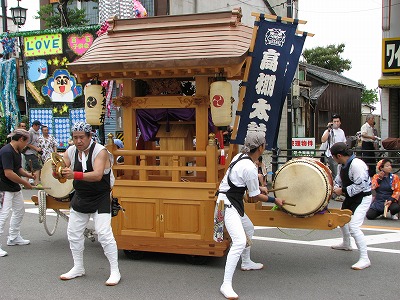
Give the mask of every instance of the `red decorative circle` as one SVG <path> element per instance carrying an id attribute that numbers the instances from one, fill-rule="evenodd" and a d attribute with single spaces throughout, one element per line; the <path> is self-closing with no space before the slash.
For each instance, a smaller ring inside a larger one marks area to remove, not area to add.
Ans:
<path id="1" fill-rule="evenodd" d="M 224 103 L 224 99 L 222 95 L 214 95 L 212 100 L 213 106 L 218 108 L 222 106 Z"/>

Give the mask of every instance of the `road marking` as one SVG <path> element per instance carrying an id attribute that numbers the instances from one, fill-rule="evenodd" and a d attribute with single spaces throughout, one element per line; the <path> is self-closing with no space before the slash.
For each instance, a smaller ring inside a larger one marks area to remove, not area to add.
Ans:
<path id="1" fill-rule="evenodd" d="M 398 228 L 382 227 L 372 226 L 374 228 L 367 227 L 362 227 L 363 231 L 383 232 L 380 234 L 365 235 L 368 247 L 368 251 L 390 253 L 396 254 L 400 254 L 400 250 L 394 249 L 385 248 L 371 247 L 371 245 L 377 245 L 382 244 L 395 243 L 400 241 L 400 232 Z M 342 237 L 327 239 L 306 241 L 302 240 L 275 238 L 257 236 L 253 236 L 253 240 L 270 241 L 274 242 L 295 244 L 316 246 L 329 247 L 333 245 L 338 244 L 342 241 Z M 264 229 L 262 230 L 277 229 L 272 227 L 266 227 L 256 226 L 255 229 L 256 230 Z M 358 249 L 353 238 L 352 241 L 352 245 L 353 249 Z"/>

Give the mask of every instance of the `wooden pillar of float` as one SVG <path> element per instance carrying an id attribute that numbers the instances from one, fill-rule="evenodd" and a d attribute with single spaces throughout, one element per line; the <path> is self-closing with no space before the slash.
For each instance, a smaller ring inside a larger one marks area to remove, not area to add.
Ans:
<path id="1" fill-rule="evenodd" d="M 124 148 L 129 149 L 136 149 L 136 134 L 137 130 L 136 123 L 136 114 L 134 108 L 130 105 L 125 105 L 123 108 L 124 135 Z M 136 94 L 134 81 L 131 79 L 124 79 L 123 82 L 124 92 L 124 96 L 129 98 L 133 98 Z M 125 160 L 125 164 L 133 164 L 136 157 L 129 156 L 124 158 Z M 133 172 L 128 170 L 124 173 L 125 178 L 133 177 Z"/>
<path id="2" fill-rule="evenodd" d="M 209 88 L 208 77 L 203 76 L 203 77 L 195 77 L 196 87 L 196 94 L 195 96 L 197 100 L 196 115 L 196 149 L 201 150 L 205 150 L 208 143 L 208 111 L 209 103 L 208 98 Z M 196 163 L 199 166 L 205 166 L 205 158 L 199 158 Z"/>

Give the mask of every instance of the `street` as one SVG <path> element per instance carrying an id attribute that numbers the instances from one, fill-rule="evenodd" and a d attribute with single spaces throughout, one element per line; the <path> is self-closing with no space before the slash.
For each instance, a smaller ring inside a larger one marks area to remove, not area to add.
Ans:
<path id="1" fill-rule="evenodd" d="M 160 299 L 224 299 L 219 290 L 223 277 L 225 258 L 213 258 L 205 265 L 189 265 L 181 255 L 146 253 L 142 260 L 133 260 L 127 257 L 123 251 L 119 252 L 119 260 L 122 277 L 120 284 L 114 287 L 108 287 L 103 284 L 109 276 L 109 266 L 99 243 L 86 240 L 84 256 L 86 276 L 68 281 L 61 281 L 58 276 L 72 268 L 72 260 L 66 234 L 67 222 L 60 218 L 57 230 L 53 237 L 47 235 L 42 224 L 38 222 L 37 207 L 30 201 L 26 201 L 26 211 L 22 228 L 23 237 L 32 240 L 29 246 L 6 246 L 8 225 L 0 241 L 9 255 L 0 259 L 0 274 L 1 286 L 0 299 Z M 330 245 L 340 242 L 340 229 L 328 231 L 284 229 L 257 227 L 252 248 L 252 259 L 265 265 L 264 269 L 258 271 L 244 272 L 239 269 L 235 272 L 233 286 L 241 299 L 378 299 L 396 297 L 398 290 L 396 280 L 400 266 L 399 256 L 400 250 L 400 220 L 379 219 L 364 222 L 363 230 L 367 237 L 372 266 L 366 270 L 355 271 L 350 268 L 358 259 L 358 251 L 347 252 L 330 249 Z M 55 216 L 47 215 L 49 230 L 54 226 Z M 34 191 L 24 191 L 24 199 L 29 200 Z M 339 207 L 341 203 L 332 201 L 330 207 Z"/>

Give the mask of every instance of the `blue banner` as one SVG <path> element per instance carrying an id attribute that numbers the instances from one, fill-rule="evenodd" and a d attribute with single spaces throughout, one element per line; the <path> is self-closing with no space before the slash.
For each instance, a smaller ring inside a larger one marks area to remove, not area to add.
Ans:
<path id="1" fill-rule="evenodd" d="M 276 132 L 273 141 L 271 145 L 275 146 L 265 148 L 269 149 L 276 148 L 279 131 L 280 121 L 281 121 L 282 111 L 286 97 L 288 93 L 294 77 L 298 64 L 299 59 L 304 45 L 305 40 L 307 36 L 307 33 L 305 33 L 301 36 L 294 36 L 293 43 L 290 54 L 290 59 L 287 64 L 287 68 L 286 68 L 284 85 L 282 93 L 281 104 L 281 108 L 278 117 L 279 118 Z"/>
<path id="2" fill-rule="evenodd" d="M 285 83 L 287 79 L 289 81 L 288 86 L 290 86 L 294 73 L 289 78 L 293 65 L 295 72 L 299 57 L 291 56 L 290 53 L 294 41 L 297 24 L 286 24 L 279 22 L 272 22 L 264 20 L 260 20 L 253 52 L 252 54 L 252 62 L 247 82 L 245 83 L 246 91 L 243 103 L 236 140 L 231 142 L 238 144 L 243 144 L 248 131 L 261 131 L 266 133 L 267 149 L 275 148 L 283 104 L 285 99 L 284 95 Z"/>

